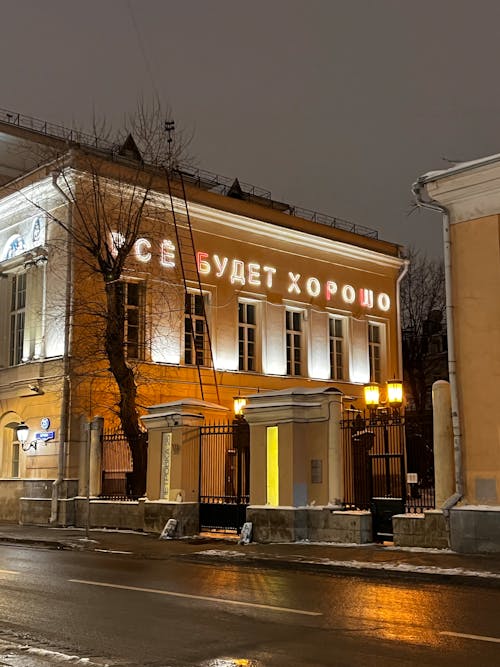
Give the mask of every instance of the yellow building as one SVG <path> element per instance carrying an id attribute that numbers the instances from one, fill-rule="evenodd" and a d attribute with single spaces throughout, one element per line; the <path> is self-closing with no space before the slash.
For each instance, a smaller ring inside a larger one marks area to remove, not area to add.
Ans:
<path id="1" fill-rule="evenodd" d="M 87 421 L 99 413 L 107 425 L 117 428 L 117 391 L 103 347 L 103 306 L 107 295 L 96 257 L 104 249 L 112 256 L 130 236 L 125 226 L 134 220 L 134 240 L 118 281 L 126 315 L 123 334 L 128 366 L 134 369 L 139 413 L 146 414 L 148 406 L 199 398 L 226 408 L 224 418 L 233 418 L 233 398 L 278 389 L 336 387 L 352 401 L 361 400 L 363 384 L 402 376 L 398 303 L 398 290 L 403 264 L 397 245 L 379 240 L 375 232 L 336 219 L 300 211 L 236 182 L 227 184 L 219 178 L 186 170 L 182 177 L 142 163 L 132 141 L 119 152 L 80 134 L 61 139 L 62 128 L 33 127 L 34 122 L 5 118 L 0 122 L 1 177 L 4 184 L 0 192 L 0 295 L 1 307 L 0 429 L 1 493 L 6 499 L 3 518 L 12 518 L 19 496 L 68 497 L 77 493 Z M 24 452 L 16 436 L 16 426 L 23 421 L 29 429 Z M 92 238 L 100 245 L 93 256 Z M 99 204 L 91 203 L 98 191 Z"/>
<path id="2" fill-rule="evenodd" d="M 455 460 L 456 494 L 451 500 L 451 542 L 454 549 L 461 551 L 500 551 L 500 414 L 498 408 L 500 372 L 500 302 L 498 296 L 500 284 L 500 155 L 489 157 L 458 165 L 445 171 L 432 172 L 421 177 L 414 186 L 418 203 L 442 213 L 444 222 L 445 260 L 447 283 L 447 324 L 449 332 L 449 356 Z"/>

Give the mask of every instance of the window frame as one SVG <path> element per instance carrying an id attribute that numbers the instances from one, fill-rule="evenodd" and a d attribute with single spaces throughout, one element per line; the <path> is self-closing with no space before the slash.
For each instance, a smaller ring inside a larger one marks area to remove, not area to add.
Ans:
<path id="1" fill-rule="evenodd" d="M 126 358 L 135 361 L 145 361 L 146 357 L 146 282 L 143 280 L 120 280 L 123 287 L 124 327 L 124 346 Z M 138 293 L 137 303 L 129 303 L 130 287 L 137 287 Z M 132 343 L 130 337 L 130 331 L 137 331 L 137 335 Z M 137 313 L 136 321 L 130 324 L 131 318 L 130 313 Z M 137 354 L 129 353 L 134 345 L 137 350 Z"/>
<path id="2" fill-rule="evenodd" d="M 328 315 L 328 341 L 329 351 L 330 373 L 330 380 L 346 382 L 346 375 L 347 327 L 347 317 L 330 313 Z M 333 322 L 340 322 L 341 326 L 341 334 L 339 337 L 336 331 L 332 331 L 332 326 Z M 339 353 L 337 348 L 340 343 L 340 366 L 338 363 L 338 357 Z M 340 373 L 338 372 L 340 368 Z"/>
<path id="3" fill-rule="evenodd" d="M 241 372 L 255 373 L 260 371 L 259 354 L 260 334 L 258 324 L 261 314 L 259 311 L 259 302 L 255 300 L 240 298 L 238 300 L 238 370 Z M 254 322 L 248 322 L 248 307 L 254 308 Z M 241 313 L 242 307 L 245 312 L 244 322 L 241 318 Z M 249 355 L 249 347 L 253 344 L 253 355 Z M 253 340 L 249 340 L 249 332 L 253 330 Z M 253 368 L 249 368 L 249 359 L 253 359 Z"/>
<path id="4" fill-rule="evenodd" d="M 292 377 L 304 377 L 304 370 L 306 366 L 305 325 L 305 309 L 287 306 L 285 308 L 285 337 L 286 359 L 286 375 Z M 292 315 L 292 326 L 295 314 L 299 317 L 300 329 L 289 328 L 289 315 Z M 296 359 L 296 352 L 299 352 L 299 360 Z M 299 339 L 297 346 L 295 339 L 297 336 Z M 297 372 L 297 363 L 299 368 L 299 372 Z M 292 353 L 294 358 L 292 362 Z M 291 344 L 293 336 L 293 344 Z"/>
<path id="5" fill-rule="evenodd" d="M 24 343 L 26 328 L 27 302 L 27 271 L 21 271 L 11 274 L 10 302 L 9 319 L 9 366 L 12 367 L 23 363 Z M 19 290 L 19 282 L 21 278 L 23 284 Z"/>
<path id="6" fill-rule="evenodd" d="M 182 359 L 185 366 L 195 367 L 199 366 L 204 367 L 210 367 L 209 333 L 208 329 L 209 325 L 208 318 L 208 314 L 211 302 L 211 293 L 203 291 L 201 294 L 199 290 L 188 289 L 185 293 L 184 301 L 183 352 Z M 202 308 L 197 314 L 196 299 L 202 298 L 203 302 Z M 202 345 L 196 348 L 196 336 L 202 336 Z M 192 322 L 194 329 L 194 334 L 185 326 L 188 321 L 190 330 Z M 187 311 L 187 300 L 188 296 L 190 301 L 190 312 Z M 201 331 L 197 331 L 198 322 L 202 323 Z M 186 342 L 188 335 L 190 343 L 188 348 Z M 188 361 L 188 356 L 187 352 L 189 352 L 190 361 Z M 201 357 L 198 355 L 201 349 Z"/>
<path id="7" fill-rule="evenodd" d="M 381 322 L 369 321 L 367 334 L 368 338 L 368 350 L 369 372 L 370 382 L 382 383 L 385 378 L 385 363 L 386 341 L 386 324 Z M 378 331 L 378 340 L 372 340 L 372 332 Z M 378 360 L 378 369 L 377 367 Z"/>

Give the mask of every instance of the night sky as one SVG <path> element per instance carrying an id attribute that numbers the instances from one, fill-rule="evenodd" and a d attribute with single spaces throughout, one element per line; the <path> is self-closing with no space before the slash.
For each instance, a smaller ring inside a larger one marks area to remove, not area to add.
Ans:
<path id="1" fill-rule="evenodd" d="M 163 104 L 171 106 L 176 123 L 195 134 L 190 150 L 198 167 L 271 190 L 275 199 L 344 218 L 379 230 L 381 238 L 419 247 L 433 256 L 441 253 L 441 219 L 436 213 L 409 213 L 412 205 L 411 184 L 421 173 L 500 151 L 500 2 L 496 0 L 250 0 L 15 0 L 1 0 L 1 108 L 84 129 L 90 127 L 94 113 L 119 126 L 125 113 L 133 112 L 141 96 L 147 100 L 157 95 Z"/>

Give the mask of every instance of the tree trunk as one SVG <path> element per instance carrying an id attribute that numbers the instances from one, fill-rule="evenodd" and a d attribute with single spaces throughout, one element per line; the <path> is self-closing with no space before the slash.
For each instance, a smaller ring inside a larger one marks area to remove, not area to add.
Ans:
<path id="1" fill-rule="evenodd" d="M 125 321 L 124 285 L 118 281 L 106 283 L 107 309 L 105 340 L 105 348 L 111 371 L 116 381 L 120 393 L 119 408 L 119 415 L 123 431 L 130 447 L 133 465 L 133 470 L 128 479 L 129 492 L 134 496 L 139 497 L 144 495 L 146 490 L 147 450 L 147 434 L 140 429 L 139 414 L 136 407 L 137 388 L 133 369 L 129 366 L 126 356 L 124 331 Z"/>

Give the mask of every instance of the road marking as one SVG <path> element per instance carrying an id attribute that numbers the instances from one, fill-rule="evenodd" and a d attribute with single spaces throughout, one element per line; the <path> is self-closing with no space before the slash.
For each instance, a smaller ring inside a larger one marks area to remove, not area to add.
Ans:
<path id="1" fill-rule="evenodd" d="M 471 634 L 461 633 L 447 631 L 443 631 L 438 634 L 445 635 L 460 638 L 470 639 L 475 640 L 496 643 L 500 643 L 500 638 L 495 637 L 483 636 Z"/>
<path id="2" fill-rule="evenodd" d="M 156 589 L 122 585 L 92 581 L 75 579 L 70 579 L 69 582 L 96 586 L 120 589 L 148 593 L 152 593 L 169 596 L 217 603 L 256 608 L 274 611 L 279 611 L 301 615 L 314 616 L 322 616 L 322 612 L 315 612 L 275 606 L 218 598 L 206 596 L 193 595 Z"/>
<path id="3" fill-rule="evenodd" d="M 0 574 L 11 574 L 15 575 L 19 573 L 18 571 L 14 571 L 2 569 L 0 569 Z"/>

